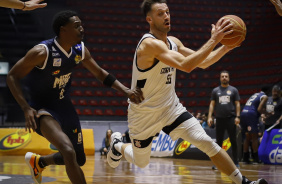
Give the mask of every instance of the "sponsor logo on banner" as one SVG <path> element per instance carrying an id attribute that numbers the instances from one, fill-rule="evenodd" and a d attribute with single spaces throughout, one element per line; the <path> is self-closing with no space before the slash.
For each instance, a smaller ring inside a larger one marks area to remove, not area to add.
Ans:
<path id="1" fill-rule="evenodd" d="M 282 144 L 282 135 L 281 134 L 277 134 L 275 135 L 274 135 L 272 140 L 272 144 Z"/>
<path id="2" fill-rule="evenodd" d="M 19 129 L 14 133 L 8 135 L 4 137 L 0 140 L 0 151 L 7 151 L 17 149 L 23 147 L 29 143 L 31 139 L 31 134 L 27 132 L 23 129 Z"/>
<path id="3" fill-rule="evenodd" d="M 173 141 L 170 136 L 166 134 L 162 131 L 161 131 L 158 137 L 152 141 L 151 152 L 152 152 L 151 155 L 154 156 L 171 156 L 173 155 L 173 151 L 177 143 L 177 141 Z"/>
<path id="4" fill-rule="evenodd" d="M 230 146 L 231 148 L 231 143 L 229 138 L 227 138 L 227 139 L 223 141 L 222 146 L 222 147 L 225 151 L 229 150 Z"/>
<path id="5" fill-rule="evenodd" d="M 178 155 L 182 154 L 184 151 L 190 147 L 191 143 L 190 143 L 187 141 L 183 140 L 177 147 L 175 150 L 175 154 Z"/>
<path id="6" fill-rule="evenodd" d="M 269 161 L 274 164 L 274 163 L 278 163 L 281 164 L 282 162 L 282 149 L 279 149 L 279 147 L 275 148 L 277 149 L 272 150 L 269 154 Z"/>

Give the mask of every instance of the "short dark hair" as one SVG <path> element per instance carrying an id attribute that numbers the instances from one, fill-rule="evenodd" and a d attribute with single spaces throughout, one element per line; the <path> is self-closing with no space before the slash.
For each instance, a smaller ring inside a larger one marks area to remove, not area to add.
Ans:
<path id="1" fill-rule="evenodd" d="M 272 90 L 279 91 L 280 91 L 280 87 L 278 85 L 274 85 L 272 89 Z"/>
<path id="2" fill-rule="evenodd" d="M 229 72 L 226 70 L 224 70 L 220 72 L 220 76 L 222 73 L 226 73 L 230 76 Z"/>
<path id="3" fill-rule="evenodd" d="M 142 4 L 141 3 L 141 8 L 142 12 L 146 17 L 147 15 L 147 13 L 151 11 L 151 8 L 153 4 L 158 3 L 167 3 L 167 1 L 165 0 L 144 0 Z"/>
<path id="4" fill-rule="evenodd" d="M 73 11 L 69 10 L 64 10 L 66 11 L 62 11 L 56 14 L 53 19 L 53 30 L 58 37 L 60 32 L 60 27 L 65 25 L 69 22 L 69 18 L 75 16 L 77 16 L 77 13 Z"/>

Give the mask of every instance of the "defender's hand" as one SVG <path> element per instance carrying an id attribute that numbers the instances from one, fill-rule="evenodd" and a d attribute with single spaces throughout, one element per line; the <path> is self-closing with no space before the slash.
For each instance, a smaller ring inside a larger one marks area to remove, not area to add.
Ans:
<path id="1" fill-rule="evenodd" d="M 136 88 L 132 90 L 128 90 L 128 91 L 127 95 L 131 102 L 138 104 L 142 102 L 144 99 L 142 90 L 138 87 L 136 87 Z"/>
<path id="2" fill-rule="evenodd" d="M 26 132 L 28 130 L 30 134 L 31 132 L 31 128 L 34 132 L 36 128 L 37 129 L 36 121 L 35 119 L 37 115 L 37 111 L 34 109 L 30 107 L 26 109 L 25 108 L 24 112 L 26 123 L 25 128 Z"/>

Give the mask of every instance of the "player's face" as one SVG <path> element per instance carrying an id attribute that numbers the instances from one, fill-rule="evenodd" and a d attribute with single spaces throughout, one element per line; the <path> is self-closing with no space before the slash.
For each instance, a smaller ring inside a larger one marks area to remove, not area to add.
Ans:
<path id="1" fill-rule="evenodd" d="M 220 80 L 221 84 L 226 85 L 230 84 L 229 83 L 229 74 L 227 73 L 221 73 L 220 78 Z"/>
<path id="2" fill-rule="evenodd" d="M 279 91 L 275 89 L 273 89 L 272 92 L 272 98 L 275 99 L 279 97 L 278 92 L 279 94 Z"/>
<path id="3" fill-rule="evenodd" d="M 84 35 L 84 30 L 82 26 L 81 21 L 77 16 L 73 16 L 72 18 L 71 16 L 69 23 L 62 27 L 64 27 L 65 32 L 64 32 L 68 38 L 74 42 L 74 44 L 80 43 L 83 39 Z"/>
<path id="4" fill-rule="evenodd" d="M 156 3 L 152 5 L 151 10 L 148 15 L 151 19 L 151 26 L 152 26 L 156 29 L 162 32 L 166 32 L 166 33 L 170 31 L 171 27 L 170 20 L 170 14 L 169 9 L 166 3 Z"/>

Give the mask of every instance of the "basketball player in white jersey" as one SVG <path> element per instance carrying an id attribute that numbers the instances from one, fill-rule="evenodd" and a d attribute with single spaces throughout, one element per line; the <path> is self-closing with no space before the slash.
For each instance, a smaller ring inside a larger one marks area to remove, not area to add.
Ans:
<path id="1" fill-rule="evenodd" d="M 118 166 L 122 155 L 131 163 L 143 168 L 149 164 L 153 137 L 162 130 L 169 135 L 174 140 L 181 138 L 188 141 L 207 154 L 218 168 L 220 170 L 229 176 L 231 180 L 238 184 L 252 183 L 253 184 L 268 184 L 263 178 L 253 182 L 242 176 L 240 172 L 226 152 L 213 141 L 205 132 L 196 118 L 192 116 L 180 102 L 175 92 L 175 88 L 176 68 L 186 72 L 190 72 L 197 67 L 206 68 L 216 62 L 229 51 L 234 48 L 223 46 L 213 51 L 215 47 L 222 39 L 226 35 L 232 33 L 232 24 L 227 20 L 222 19 L 217 25 L 212 25 L 211 38 L 196 52 L 188 48 L 184 47 L 180 40 L 174 37 L 167 35 L 171 28 L 169 9 L 165 0 L 144 0 L 141 6 L 147 21 L 150 25 L 150 32 L 144 35 L 137 46 L 133 62 L 132 87 L 137 86 L 143 90 L 144 101 L 137 105 L 129 102 L 128 114 L 129 132 L 132 143 L 128 144 L 121 143 L 122 135 L 118 132 L 112 133 L 110 150 L 107 155 L 107 160 L 110 166 L 114 168 Z"/>

